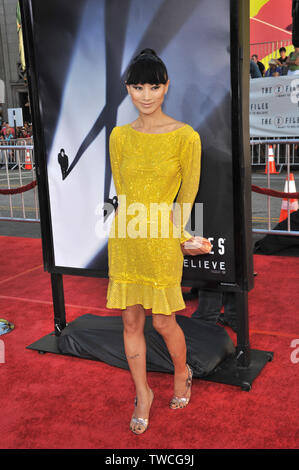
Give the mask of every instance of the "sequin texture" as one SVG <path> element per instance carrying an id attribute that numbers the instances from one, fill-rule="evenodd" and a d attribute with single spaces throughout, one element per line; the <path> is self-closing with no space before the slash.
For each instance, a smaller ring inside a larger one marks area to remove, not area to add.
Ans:
<path id="1" fill-rule="evenodd" d="M 177 218 L 176 210 L 173 210 L 173 221 L 167 218 L 169 236 L 162 235 L 162 215 L 155 219 L 151 218 L 153 203 L 160 205 L 165 202 L 170 208 L 176 196 L 176 207 L 181 207 L 185 203 L 189 203 L 191 209 L 198 191 L 201 165 L 201 141 L 198 133 L 187 124 L 171 132 L 159 134 L 148 134 L 137 131 L 129 124 L 115 127 L 110 136 L 110 159 L 114 183 L 119 201 L 119 207 L 111 226 L 108 243 L 109 282 L 107 292 L 107 308 L 125 309 L 129 305 L 141 304 L 146 309 L 152 309 L 152 313 L 169 315 L 174 312 L 185 308 L 181 287 L 183 264 L 183 256 L 180 244 L 192 237 L 185 229 L 190 213 L 184 212 L 182 220 Z M 178 226 L 178 236 L 172 236 Z M 179 219 L 180 224 L 176 224 Z"/>

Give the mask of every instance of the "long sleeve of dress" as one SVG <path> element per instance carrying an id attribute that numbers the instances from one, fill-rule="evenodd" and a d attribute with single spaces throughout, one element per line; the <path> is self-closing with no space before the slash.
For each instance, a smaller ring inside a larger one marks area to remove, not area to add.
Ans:
<path id="1" fill-rule="evenodd" d="M 190 216 L 193 204 L 199 188 L 200 175 L 201 171 L 201 142 L 199 134 L 195 132 L 187 143 L 181 153 L 180 160 L 182 179 L 181 185 L 177 197 L 173 213 L 173 221 L 176 227 L 180 227 L 180 244 L 193 237 L 185 228 Z"/>
<path id="2" fill-rule="evenodd" d="M 120 152 L 118 134 L 117 127 L 115 127 L 112 131 L 110 135 L 109 142 L 109 147 L 110 161 L 112 173 L 114 184 L 118 198 L 121 193 L 121 188 L 120 165 Z"/>

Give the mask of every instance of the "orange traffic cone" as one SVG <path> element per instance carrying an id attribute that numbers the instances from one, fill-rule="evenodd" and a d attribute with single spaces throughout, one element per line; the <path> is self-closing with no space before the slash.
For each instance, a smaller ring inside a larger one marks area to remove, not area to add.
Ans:
<path id="1" fill-rule="evenodd" d="M 298 199 L 289 199 L 283 198 L 281 209 L 279 222 L 283 221 L 284 220 L 288 217 L 288 205 L 290 209 L 290 213 L 294 212 L 298 210 Z M 296 192 L 296 187 L 293 173 L 290 173 L 289 185 L 288 182 L 288 177 L 286 177 L 285 187 L 284 188 L 284 192 Z"/>
<path id="2" fill-rule="evenodd" d="M 32 165 L 31 161 L 30 152 L 27 148 L 26 150 L 25 159 L 25 169 L 31 170 L 32 169 Z"/>
<path id="3" fill-rule="evenodd" d="M 275 174 L 280 173 L 276 171 L 274 154 L 272 145 L 269 145 L 268 154 L 268 161 L 267 161 L 265 170 L 264 174 L 268 174 L 268 165 L 269 167 L 269 174 Z"/>

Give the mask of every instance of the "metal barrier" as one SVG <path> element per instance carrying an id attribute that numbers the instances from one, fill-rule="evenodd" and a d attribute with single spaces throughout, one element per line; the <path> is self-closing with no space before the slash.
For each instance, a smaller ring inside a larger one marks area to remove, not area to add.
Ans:
<path id="1" fill-rule="evenodd" d="M 281 169 L 285 164 L 287 171 L 287 181 L 290 182 L 290 174 L 291 166 L 299 163 L 294 163 L 294 152 L 292 151 L 295 146 L 299 147 L 299 139 L 291 138 L 283 138 L 263 139 L 261 138 L 257 140 L 253 139 L 250 140 L 250 145 L 253 152 L 254 146 L 264 146 L 264 160 L 263 165 L 268 165 L 267 178 L 267 188 L 271 189 L 271 174 L 269 170 L 269 147 L 272 146 L 272 147 L 276 146 L 276 151 L 278 154 L 278 159 L 276 164 L 281 166 Z M 258 233 L 278 235 L 299 236 L 299 231 L 291 231 L 290 214 L 290 205 L 288 202 L 288 227 L 286 231 L 276 230 L 271 230 L 271 196 L 265 196 L 267 199 L 267 221 L 268 229 L 253 229 L 253 233 Z M 281 158 L 279 161 L 279 152 L 280 146 L 285 146 L 285 155 L 283 163 Z"/>
<path id="2" fill-rule="evenodd" d="M 33 145 L 33 138 L 31 137 L 27 137 L 29 138 L 21 138 L 6 140 L 0 140 L 0 147 L 3 146 L 11 146 L 9 147 L 21 145 L 24 146 L 29 145 Z"/>
<path id="3" fill-rule="evenodd" d="M 36 180 L 34 156 L 34 145 L 19 145 L 25 139 L 18 139 L 11 145 L 5 145 L 2 140 L 0 147 L 0 189 L 13 189 L 22 187 L 31 182 Z M 39 209 L 38 202 L 37 187 L 35 186 L 32 190 L 16 194 L 0 195 L 0 220 L 7 220 L 33 222 L 39 222 Z"/>
<path id="4" fill-rule="evenodd" d="M 278 138 L 267 139 L 267 142 L 272 142 L 273 150 L 276 164 L 280 173 L 283 168 L 288 166 L 288 161 L 291 166 L 299 167 L 299 140 L 295 138 L 287 137 L 280 137 Z M 258 166 L 265 166 L 267 162 L 268 148 L 266 144 L 265 145 L 266 139 L 264 138 L 255 138 L 250 138 L 251 152 L 251 163 L 253 167 Z"/>
<path id="5" fill-rule="evenodd" d="M 16 166 L 19 162 L 23 168 L 25 164 L 26 156 L 26 149 L 33 149 L 33 141 L 32 137 L 27 139 L 12 139 L 9 141 L 0 141 L 0 165 L 4 165 L 6 161 L 10 169 L 15 165 Z"/>

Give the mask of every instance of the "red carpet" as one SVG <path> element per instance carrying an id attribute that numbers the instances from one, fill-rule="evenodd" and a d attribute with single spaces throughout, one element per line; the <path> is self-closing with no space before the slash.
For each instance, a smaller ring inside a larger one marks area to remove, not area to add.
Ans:
<path id="1" fill-rule="evenodd" d="M 129 422 L 133 409 L 134 391 L 129 372 L 98 362 L 51 354 L 41 355 L 25 347 L 53 330 L 53 313 L 51 297 L 50 274 L 43 271 L 41 240 L 9 237 L 0 237 L 0 316 L 15 324 L 15 330 L 0 337 L 5 346 L 5 363 L 0 363 L 1 394 L 0 447 L 4 449 L 126 449 L 230 449 L 287 449 L 298 448 L 299 438 L 298 386 L 299 363 L 291 363 L 291 341 L 299 337 L 299 293 L 298 284 L 299 258 L 255 256 L 254 267 L 258 274 L 255 280 L 255 287 L 250 293 L 250 339 L 252 348 L 273 351 L 275 359 L 265 367 L 248 393 L 239 388 L 195 379 L 192 388 L 192 401 L 185 410 L 170 410 L 167 405 L 172 393 L 172 375 L 157 373 L 149 373 L 149 382 L 155 393 L 149 429 L 143 436 L 136 436 L 129 431 Z M 108 315 L 108 311 L 104 308 L 107 280 L 64 275 L 64 281 L 67 322 L 85 313 Z M 196 301 L 187 303 L 186 311 L 179 312 L 189 316 L 196 307 Z M 234 341 L 236 335 L 228 329 Z"/>

